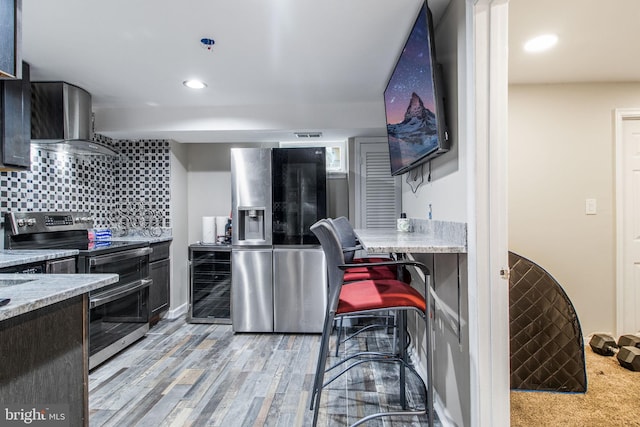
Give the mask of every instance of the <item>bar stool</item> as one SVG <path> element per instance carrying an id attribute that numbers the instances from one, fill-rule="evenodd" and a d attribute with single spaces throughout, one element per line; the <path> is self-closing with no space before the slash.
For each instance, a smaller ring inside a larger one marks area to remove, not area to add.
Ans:
<path id="1" fill-rule="evenodd" d="M 319 406 L 323 388 L 338 376 L 362 363 L 380 361 L 387 362 L 397 362 L 400 367 L 400 398 L 403 409 L 398 411 L 379 412 L 362 418 L 351 426 L 356 426 L 375 418 L 389 416 L 412 415 L 422 415 L 427 414 L 429 426 L 433 426 L 433 391 L 431 362 L 427 363 L 427 381 L 426 385 L 408 362 L 406 351 L 406 313 L 414 310 L 425 323 L 427 332 L 431 330 L 430 319 L 430 295 L 427 282 L 425 279 L 425 297 L 409 285 L 396 279 L 365 280 L 344 284 L 344 272 L 354 264 L 346 264 L 340 241 L 329 221 L 325 219 L 317 222 L 311 226 L 311 230 L 319 240 L 326 257 L 328 272 L 329 295 L 312 393 L 310 407 L 314 411 L 313 426 L 317 424 Z M 329 343 L 334 319 L 350 315 L 375 312 L 382 310 L 393 310 L 398 312 L 399 355 L 390 357 L 388 354 L 371 356 L 355 362 L 324 384 L 325 368 L 329 350 Z M 427 401 L 424 409 L 406 409 L 405 385 L 407 368 L 411 370 L 422 382 Z M 423 264 L 413 261 L 392 261 L 387 265 L 410 265 L 420 268 L 428 278 L 429 271 Z M 431 354 L 430 338 L 427 338 L 427 355 Z M 381 265 L 377 264 L 362 263 L 366 266 Z"/>
<path id="2" fill-rule="evenodd" d="M 342 216 L 329 220 L 335 231 L 339 239 L 346 263 L 351 264 L 376 263 L 383 263 L 393 261 L 393 259 L 386 257 L 363 257 L 355 258 L 356 251 L 364 249 L 358 241 L 355 231 L 346 217 Z M 393 265 L 382 265 L 384 266 L 370 267 L 368 269 L 377 272 L 373 274 L 387 274 L 387 276 L 382 278 L 398 278 L 410 284 L 411 277 L 406 269 L 398 270 L 397 266 Z M 345 281 L 349 281 L 349 277 L 348 272 L 361 271 L 366 270 L 366 267 L 359 266 L 355 266 L 348 269 L 345 273 Z M 390 273 L 381 273 L 387 269 Z M 355 277 L 354 280 L 360 280 Z"/>
<path id="3" fill-rule="evenodd" d="M 411 276 L 407 269 L 394 264 L 390 265 L 386 264 L 369 267 L 364 267 L 364 263 L 386 263 L 394 261 L 391 257 L 365 257 L 355 258 L 356 251 L 364 249 L 358 241 L 355 231 L 346 217 L 342 216 L 333 219 L 327 218 L 339 239 L 346 264 L 356 264 L 345 270 L 344 281 L 348 282 L 371 279 L 398 279 L 410 284 Z M 348 319 L 355 319 L 363 317 L 382 319 L 382 322 L 367 325 L 342 339 L 345 316 L 340 317 L 336 329 L 338 338 L 335 348 L 335 357 L 339 354 L 340 345 L 366 331 L 379 328 L 396 327 L 396 318 L 393 314 L 369 313 L 364 315 L 355 316 L 349 316 Z"/>

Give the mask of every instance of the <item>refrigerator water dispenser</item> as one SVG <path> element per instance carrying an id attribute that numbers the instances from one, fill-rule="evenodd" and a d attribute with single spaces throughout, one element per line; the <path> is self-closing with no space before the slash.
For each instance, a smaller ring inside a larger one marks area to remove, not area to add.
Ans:
<path id="1" fill-rule="evenodd" d="M 265 228 L 265 207 L 239 207 L 238 210 L 239 219 L 238 240 L 243 241 L 251 240 L 254 241 L 266 241 Z"/>

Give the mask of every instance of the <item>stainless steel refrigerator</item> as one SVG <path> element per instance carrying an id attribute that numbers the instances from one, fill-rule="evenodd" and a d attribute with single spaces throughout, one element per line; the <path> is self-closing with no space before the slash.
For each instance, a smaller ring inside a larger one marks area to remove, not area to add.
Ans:
<path id="1" fill-rule="evenodd" d="M 327 297 L 326 276 L 326 265 L 323 252 L 310 228 L 313 223 L 326 216 L 326 169 L 324 148 L 233 148 L 231 152 L 232 192 L 232 302 L 231 312 L 233 331 L 240 332 L 317 333 L 322 331 Z"/>

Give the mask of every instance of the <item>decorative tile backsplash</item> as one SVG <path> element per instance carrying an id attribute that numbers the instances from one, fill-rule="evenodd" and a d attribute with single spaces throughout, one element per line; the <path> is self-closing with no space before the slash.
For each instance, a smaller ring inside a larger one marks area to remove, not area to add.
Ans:
<path id="1" fill-rule="evenodd" d="M 134 207 L 158 212 L 159 226 L 170 227 L 170 157 L 169 140 L 144 140 L 140 141 L 116 140 L 97 134 L 93 139 L 113 147 L 121 154 L 116 159 L 103 156 L 76 156 L 66 153 L 53 152 L 31 147 L 31 171 L 19 172 L 0 172 L 0 211 L 89 211 L 94 218 L 96 227 L 107 227 L 112 225 L 110 221 L 114 212 L 125 211 Z"/>

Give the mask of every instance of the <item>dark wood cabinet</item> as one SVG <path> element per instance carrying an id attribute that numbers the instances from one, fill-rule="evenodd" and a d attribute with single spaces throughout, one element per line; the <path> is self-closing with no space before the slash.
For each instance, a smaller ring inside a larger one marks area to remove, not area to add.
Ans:
<path id="1" fill-rule="evenodd" d="M 0 274 L 9 274 L 13 273 L 28 274 L 73 274 L 77 273 L 76 264 L 76 257 L 68 257 L 66 258 L 61 258 L 51 259 L 44 261 L 24 263 L 2 268 L 0 268 Z"/>
<path id="2" fill-rule="evenodd" d="M 77 273 L 76 262 L 76 257 L 71 257 L 69 258 L 64 258 L 60 259 L 50 260 L 46 262 L 46 274 L 73 274 Z"/>
<path id="3" fill-rule="evenodd" d="M 31 115 L 31 93 L 29 64 L 22 62 L 22 80 L 5 80 L 0 83 L 0 137 L 1 149 L 0 170 L 25 170 L 30 168 Z"/>
<path id="4" fill-rule="evenodd" d="M 170 301 L 170 259 L 169 254 L 170 242 L 162 242 L 149 245 L 153 250 L 151 255 L 149 264 L 150 276 L 153 282 L 150 287 L 149 292 L 150 320 L 150 325 L 154 325 L 159 319 L 161 314 L 169 309 Z"/>
<path id="5" fill-rule="evenodd" d="M 87 426 L 89 421 L 88 400 L 88 309 L 89 305 L 87 293 L 14 317 L 0 321 L 0 340 L 3 344 L 0 368 L 0 406 L 4 420 L 6 411 L 36 408 L 40 409 L 45 405 L 51 405 L 51 411 L 55 413 L 60 410 L 65 416 L 65 422 L 36 422 L 32 425 L 64 425 L 72 427 L 80 427 Z M 18 421 L 6 421 L 0 425 L 19 425 L 28 423 Z"/>
<path id="6" fill-rule="evenodd" d="M 20 72 L 21 56 L 21 20 L 22 0 L 0 0 L 0 78 L 6 79 L 21 78 Z"/>

